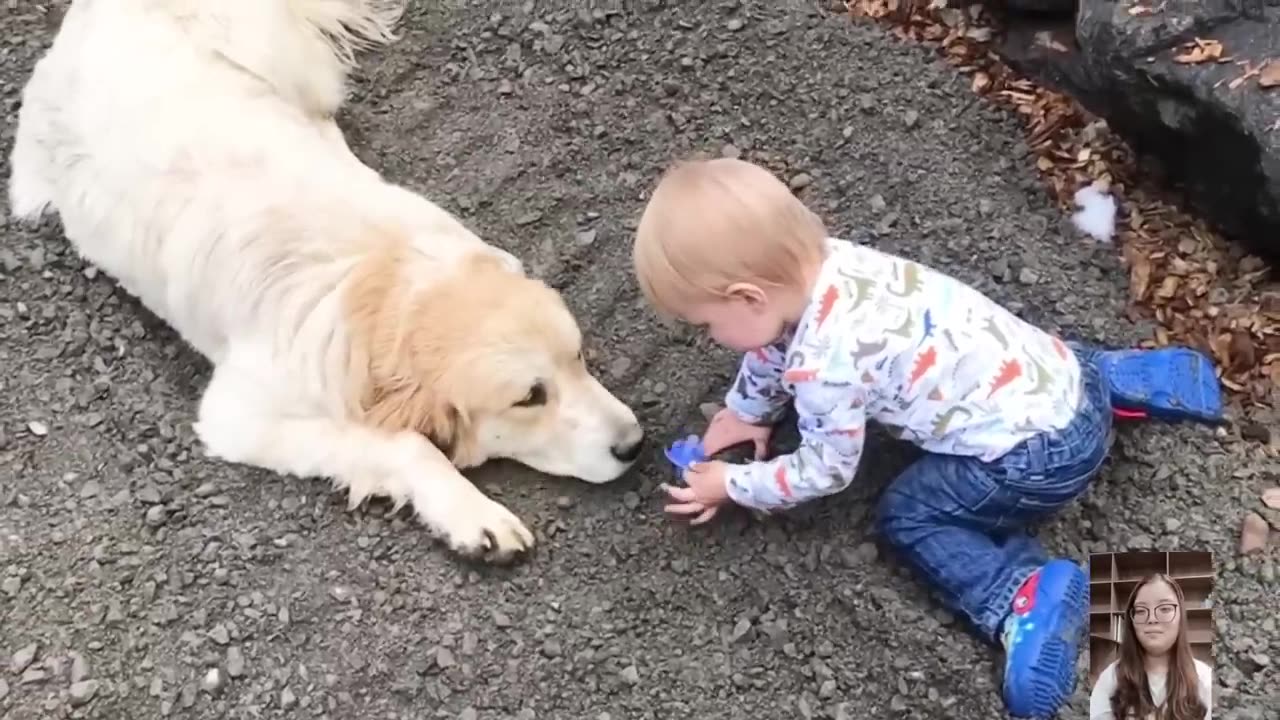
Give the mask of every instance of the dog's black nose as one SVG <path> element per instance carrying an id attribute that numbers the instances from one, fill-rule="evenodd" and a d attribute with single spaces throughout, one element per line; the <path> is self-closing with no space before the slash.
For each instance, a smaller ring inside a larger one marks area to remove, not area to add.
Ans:
<path id="1" fill-rule="evenodd" d="M 639 455 L 642 449 L 644 442 L 644 437 L 642 434 L 638 439 L 631 443 L 627 443 L 615 445 L 611 448 L 611 453 L 615 458 L 621 462 L 628 463 L 633 462 Z"/>

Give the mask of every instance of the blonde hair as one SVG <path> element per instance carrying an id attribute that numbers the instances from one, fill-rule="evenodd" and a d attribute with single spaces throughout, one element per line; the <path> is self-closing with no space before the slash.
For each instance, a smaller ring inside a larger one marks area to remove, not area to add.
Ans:
<path id="1" fill-rule="evenodd" d="M 749 282 L 768 287 L 802 287 L 808 268 L 824 259 L 827 231 L 821 219 L 792 194 L 788 187 L 765 168 L 742 160 L 724 158 L 708 160 L 687 160 L 676 163 L 665 172 L 655 188 L 638 225 L 633 250 L 634 271 L 643 294 L 659 314 L 672 318 L 691 304 L 724 297 L 726 289 L 735 282 Z"/>

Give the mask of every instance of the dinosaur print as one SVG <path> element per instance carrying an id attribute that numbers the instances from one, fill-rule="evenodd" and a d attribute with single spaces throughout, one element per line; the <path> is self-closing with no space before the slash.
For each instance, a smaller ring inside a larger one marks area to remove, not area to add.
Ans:
<path id="1" fill-rule="evenodd" d="M 769 461 L 728 465 L 725 475 L 730 493 L 739 504 L 766 511 L 790 507 L 845 488 L 855 479 L 871 421 L 928 452 L 992 459 L 1044 428 L 1065 426 L 1079 407 L 1080 367 L 1065 342 L 1025 322 L 1015 321 L 1007 311 L 961 282 L 906 259 L 891 256 L 872 248 L 831 240 L 810 307 L 801 322 L 773 344 L 747 355 L 725 403 L 748 420 L 781 415 L 783 401 L 795 403 L 801 440 L 800 449 Z"/>
<path id="2" fill-rule="evenodd" d="M 1028 358 L 1035 376 L 1035 380 L 1031 389 L 1026 392 L 1030 395 L 1040 395 L 1048 392 L 1053 380 L 1052 376 L 1041 361 L 1024 348 L 1024 352 Z"/>
<path id="3" fill-rule="evenodd" d="M 964 406 L 957 405 L 951 407 L 934 418 L 932 425 L 932 433 L 934 437 L 940 438 L 945 435 L 950 425 L 957 417 L 961 417 L 967 420 L 973 418 L 973 412 Z"/>
<path id="4" fill-rule="evenodd" d="M 816 318 L 816 329 L 820 329 L 830 315 L 840 297 L 839 291 L 834 284 L 828 286 L 821 299 Z"/>
<path id="5" fill-rule="evenodd" d="M 850 306 L 850 310 L 856 310 L 865 302 L 870 298 L 872 290 L 877 284 L 873 279 L 852 275 L 839 270 L 836 272 L 849 281 L 844 283 L 844 287 L 846 294 L 852 298 L 852 302 Z"/>
<path id="6" fill-rule="evenodd" d="M 913 365 L 906 388 L 911 389 L 917 381 L 936 365 L 938 356 L 937 350 L 933 347 L 930 347 L 918 355 Z"/>
<path id="7" fill-rule="evenodd" d="M 788 480 L 785 466 L 780 464 L 775 472 L 774 478 L 778 489 L 783 497 L 788 498 L 792 497 L 792 490 Z"/>
<path id="8" fill-rule="evenodd" d="M 861 361 L 878 355 L 886 349 L 888 344 L 888 340 L 882 340 L 877 343 L 869 343 L 859 340 L 857 349 L 853 351 L 850 356 L 856 365 Z"/>
<path id="9" fill-rule="evenodd" d="M 981 328 L 994 337 L 1000 344 L 1003 349 L 1009 350 L 1009 343 L 1006 337 L 995 320 L 994 316 L 989 316 Z"/>
<path id="10" fill-rule="evenodd" d="M 922 344 L 932 336 L 936 326 L 933 323 L 931 310 L 926 310 L 923 316 L 923 334 L 920 343 Z"/>
<path id="11" fill-rule="evenodd" d="M 997 392 L 1021 376 L 1023 372 L 1021 364 L 1015 359 L 1010 359 L 1002 363 L 1000 370 L 993 383 L 987 397 L 989 399 Z"/>
<path id="12" fill-rule="evenodd" d="M 923 281 L 921 277 L 921 268 L 917 263 L 907 261 L 903 267 L 902 272 L 902 279 L 903 285 L 900 291 L 893 288 L 887 288 L 887 292 L 898 297 L 907 297 L 916 293 L 923 289 Z M 897 267 L 895 263 L 894 274 L 895 281 L 898 278 Z"/>
<path id="13" fill-rule="evenodd" d="M 1052 339 L 1052 343 L 1055 350 L 1061 359 L 1067 359 L 1070 353 L 1070 352 L 1066 345 L 1058 337 L 1054 336 Z"/>
<path id="14" fill-rule="evenodd" d="M 905 338 L 910 338 L 915 323 L 914 318 L 909 312 L 904 321 L 899 327 L 895 328 L 887 329 L 886 332 Z"/>
<path id="15" fill-rule="evenodd" d="M 811 382 L 817 379 L 818 373 L 818 368 L 792 368 L 787 370 L 783 374 L 783 380 L 789 383 L 796 383 Z"/>

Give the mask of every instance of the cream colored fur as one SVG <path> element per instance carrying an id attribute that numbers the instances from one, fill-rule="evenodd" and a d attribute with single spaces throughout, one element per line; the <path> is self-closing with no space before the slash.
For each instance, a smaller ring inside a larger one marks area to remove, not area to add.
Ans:
<path id="1" fill-rule="evenodd" d="M 508 457 L 541 470 L 598 483 L 615 479 L 631 465 L 642 434 L 634 414 L 587 372 L 580 355 L 581 332 L 558 294 L 525 275 L 517 258 L 484 242 L 436 204 L 382 178 L 352 155 L 331 116 L 340 106 L 353 51 L 367 43 L 387 41 L 401 5 L 383 0 L 76 0 L 24 91 L 11 165 L 10 202 L 13 214 L 30 220 L 54 210 L 76 249 L 172 326 L 215 366 L 194 426 L 209 455 L 285 473 L 332 478 L 354 505 L 373 494 L 412 504 L 419 518 L 460 553 L 505 562 L 534 544 L 532 533 L 509 510 L 483 494 L 457 470 L 497 457 Z"/>

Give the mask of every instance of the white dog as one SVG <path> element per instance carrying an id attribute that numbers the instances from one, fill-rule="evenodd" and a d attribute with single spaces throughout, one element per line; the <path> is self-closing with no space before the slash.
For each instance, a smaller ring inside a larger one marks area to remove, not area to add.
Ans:
<path id="1" fill-rule="evenodd" d="M 194 427 L 210 456 L 296 475 L 330 477 L 356 504 L 374 494 L 412 505 L 423 522 L 460 554 L 506 562 L 533 545 L 533 534 L 508 509 L 484 495 L 457 470 L 502 456 L 550 473 L 602 484 L 620 476 L 637 458 L 643 434 L 634 413 L 591 376 L 582 361 L 580 330 L 557 292 L 525 275 L 518 259 L 483 242 L 441 207 L 382 178 L 352 155 L 334 121 L 354 52 L 363 44 L 388 41 L 404 0 L 76 0 L 25 89 L 11 165 L 10 209 L 27 220 L 55 210 L 75 248 L 171 325 L 215 366 Z"/>

